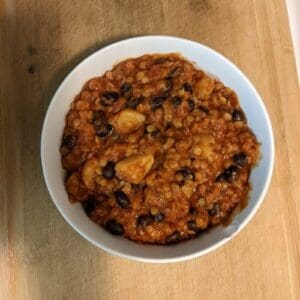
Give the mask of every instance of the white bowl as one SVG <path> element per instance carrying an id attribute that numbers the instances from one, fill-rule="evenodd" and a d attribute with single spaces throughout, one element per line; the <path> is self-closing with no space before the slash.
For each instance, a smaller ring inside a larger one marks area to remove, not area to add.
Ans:
<path id="1" fill-rule="evenodd" d="M 131 259 L 148 262 L 161 263 L 180 261 L 203 255 L 222 245 L 234 237 L 252 218 L 261 204 L 269 186 L 274 162 L 274 140 L 269 116 L 259 95 L 248 79 L 236 66 L 223 56 L 211 49 L 196 42 L 179 38 L 166 36 L 143 36 L 129 39 L 118 42 L 103 48 L 88 57 L 75 67 L 60 85 L 52 99 L 44 121 L 41 140 L 41 157 L 44 176 L 50 194 L 57 208 L 70 225 L 85 238 L 98 247 L 112 254 Z M 113 236 L 91 221 L 84 212 L 80 204 L 72 204 L 68 201 L 68 197 L 64 185 L 64 172 L 62 168 L 59 150 L 65 123 L 65 117 L 75 96 L 82 88 L 88 79 L 101 75 L 112 67 L 115 63 L 130 57 L 136 57 L 148 53 L 169 53 L 178 52 L 191 61 L 195 62 L 198 67 L 220 79 L 226 85 L 231 88 L 237 93 L 241 105 L 247 116 L 248 123 L 261 143 L 262 158 L 256 168 L 252 171 L 250 179 L 252 187 L 248 205 L 235 217 L 230 225 L 226 227 L 220 226 L 212 229 L 197 238 L 171 246 L 143 245 L 137 244 L 122 237 Z"/>

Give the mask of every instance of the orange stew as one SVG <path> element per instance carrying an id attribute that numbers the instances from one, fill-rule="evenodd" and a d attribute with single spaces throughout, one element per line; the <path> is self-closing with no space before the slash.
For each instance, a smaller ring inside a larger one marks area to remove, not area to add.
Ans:
<path id="1" fill-rule="evenodd" d="M 61 146 L 62 164 L 67 173 L 66 186 L 71 202 L 80 202 L 89 218 L 114 235 L 121 235 L 136 242 L 162 244 L 169 244 L 192 238 L 207 229 L 228 219 L 233 209 L 246 200 L 249 189 L 248 179 L 252 167 L 257 163 L 259 156 L 259 145 L 255 136 L 248 127 L 246 117 L 241 108 L 236 93 L 221 82 L 209 76 L 179 55 L 175 54 L 154 54 L 123 61 L 100 77 L 90 79 L 75 98 L 68 113 Z"/>

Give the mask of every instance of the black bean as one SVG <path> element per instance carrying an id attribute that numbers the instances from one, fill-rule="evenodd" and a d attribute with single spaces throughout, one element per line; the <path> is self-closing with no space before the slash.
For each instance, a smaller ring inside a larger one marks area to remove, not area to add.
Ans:
<path id="1" fill-rule="evenodd" d="M 63 139 L 63 144 L 67 145 L 69 148 L 73 148 L 77 143 L 77 136 L 73 135 L 74 134 L 70 134 L 66 136 Z"/>
<path id="2" fill-rule="evenodd" d="M 236 180 L 238 175 L 239 171 L 238 167 L 234 165 L 232 165 L 226 169 L 225 172 L 226 180 L 231 183 Z"/>
<path id="3" fill-rule="evenodd" d="M 106 122 L 105 114 L 104 111 L 100 110 L 98 110 L 93 112 L 93 121 L 94 125 L 98 126 L 101 125 L 101 124 Z"/>
<path id="4" fill-rule="evenodd" d="M 131 204 L 130 206 L 130 201 L 126 194 L 122 191 L 121 190 L 117 190 L 115 193 L 115 196 L 117 201 L 121 208 L 127 209 L 130 208 Z"/>
<path id="5" fill-rule="evenodd" d="M 236 109 L 232 112 L 232 117 L 233 121 L 241 121 L 246 122 L 246 118 L 243 112 L 243 111 Z"/>
<path id="6" fill-rule="evenodd" d="M 155 58 L 154 64 L 162 64 L 170 60 L 166 57 L 160 57 L 156 59 Z"/>
<path id="7" fill-rule="evenodd" d="M 123 225 L 119 223 L 115 220 L 110 220 L 108 221 L 107 221 L 105 225 L 105 229 L 111 233 L 111 234 L 116 235 L 122 235 L 124 233 L 124 229 Z"/>
<path id="8" fill-rule="evenodd" d="M 73 135 L 74 134 L 70 134 L 63 137 L 63 139 L 61 149 L 60 148 L 62 155 L 64 155 L 68 154 L 77 143 L 77 136 Z"/>
<path id="9" fill-rule="evenodd" d="M 194 110 L 195 106 L 195 104 L 193 100 L 191 99 L 189 99 L 188 102 L 189 108 L 189 112 L 192 112 Z"/>
<path id="10" fill-rule="evenodd" d="M 216 178 L 217 183 L 218 182 L 221 182 L 226 181 L 226 176 L 224 171 L 223 173 L 219 174 Z"/>
<path id="11" fill-rule="evenodd" d="M 209 113 L 209 109 L 206 107 L 202 105 L 201 104 L 198 108 L 198 109 L 207 114 Z"/>
<path id="12" fill-rule="evenodd" d="M 89 214 L 95 210 L 97 201 L 96 201 L 95 197 L 91 196 L 89 196 L 87 201 L 82 202 L 83 207 L 87 215 L 91 215 Z"/>
<path id="13" fill-rule="evenodd" d="M 166 239 L 166 243 L 169 244 L 173 244 L 179 242 L 180 239 L 180 235 L 178 231 L 175 231 L 173 234 L 169 235 Z"/>
<path id="14" fill-rule="evenodd" d="M 195 215 L 197 214 L 197 209 L 194 207 L 190 207 L 189 212 L 190 214 Z"/>
<path id="15" fill-rule="evenodd" d="M 182 102 L 182 101 L 181 97 L 177 96 L 176 96 L 172 98 L 171 102 L 174 107 L 178 107 Z"/>
<path id="16" fill-rule="evenodd" d="M 156 213 L 158 214 L 153 215 L 153 218 L 155 222 L 162 222 L 164 220 L 165 216 L 165 214 L 161 212 Z"/>
<path id="17" fill-rule="evenodd" d="M 246 165 L 247 163 L 247 157 L 245 153 L 244 152 L 240 152 L 240 153 L 234 155 L 233 158 L 234 162 L 239 166 L 241 166 L 241 167 Z"/>
<path id="18" fill-rule="evenodd" d="M 213 207 L 209 210 L 208 211 L 208 212 L 210 216 L 214 216 L 218 214 L 219 214 L 220 210 L 220 206 L 219 203 L 214 203 Z"/>
<path id="19" fill-rule="evenodd" d="M 165 99 L 163 97 L 159 96 L 157 97 L 156 97 L 152 100 L 151 105 L 152 110 L 154 110 L 158 108 L 159 107 L 161 107 Z"/>
<path id="20" fill-rule="evenodd" d="M 106 123 L 104 124 L 103 124 L 96 126 L 96 134 L 101 137 L 104 137 L 108 135 L 112 129 L 112 125 L 111 125 L 107 123 Z"/>
<path id="21" fill-rule="evenodd" d="M 186 167 L 183 168 L 179 171 L 185 179 L 194 179 L 195 177 L 193 170 L 190 169 Z"/>
<path id="22" fill-rule="evenodd" d="M 85 212 L 87 215 L 91 215 L 90 214 L 93 210 L 94 212 L 95 206 L 93 202 L 84 202 L 82 204 Z"/>
<path id="23" fill-rule="evenodd" d="M 133 109 L 137 107 L 139 103 L 143 100 L 143 97 L 139 97 L 135 98 L 131 97 L 132 98 L 127 99 L 127 107 L 132 108 L 133 108 Z"/>
<path id="24" fill-rule="evenodd" d="M 145 227 L 149 225 L 153 222 L 153 217 L 150 215 L 146 215 L 147 214 L 143 215 L 140 215 L 137 220 L 137 224 L 142 227 L 144 228 Z"/>
<path id="25" fill-rule="evenodd" d="M 123 95 L 132 90 L 132 85 L 129 83 L 125 82 L 121 85 L 120 90 L 122 95 Z"/>
<path id="26" fill-rule="evenodd" d="M 160 137 L 160 132 L 157 130 L 154 131 L 150 133 L 151 138 L 156 139 Z"/>
<path id="27" fill-rule="evenodd" d="M 230 183 L 234 182 L 237 178 L 239 171 L 238 167 L 234 165 L 231 165 L 231 166 L 224 170 L 225 171 L 216 177 L 216 181 L 219 182 L 226 181 Z"/>
<path id="28" fill-rule="evenodd" d="M 130 99 L 132 96 L 133 92 L 132 85 L 129 83 L 126 82 L 122 84 L 120 88 L 121 92 L 121 93 L 126 99 Z"/>
<path id="29" fill-rule="evenodd" d="M 183 87 L 185 90 L 186 91 L 192 93 L 193 91 L 192 87 L 189 83 L 185 83 L 183 86 Z"/>
<path id="30" fill-rule="evenodd" d="M 114 104 L 114 102 L 118 100 L 119 96 L 120 95 L 116 92 L 112 92 L 108 91 L 109 92 L 104 92 L 101 97 L 101 101 L 100 99 L 102 105 L 105 106 L 110 106 Z"/>
<path id="31" fill-rule="evenodd" d="M 103 169 L 103 177 L 105 177 L 107 179 L 112 179 L 115 175 L 115 166 L 114 162 L 110 161 L 109 161 Z"/>
<path id="32" fill-rule="evenodd" d="M 87 215 L 90 215 L 96 208 L 98 204 L 102 202 L 107 200 L 108 198 L 109 197 L 105 194 L 99 194 L 95 195 L 89 195 L 87 200 L 82 202 L 82 205 Z"/>
<path id="33" fill-rule="evenodd" d="M 193 231 L 198 232 L 199 230 L 199 226 L 198 228 L 195 220 L 191 220 L 187 222 L 188 228 Z"/>
<path id="34" fill-rule="evenodd" d="M 119 96 L 120 95 L 116 92 L 112 91 L 107 91 L 109 92 L 105 92 L 101 95 L 107 98 L 109 98 L 113 100 L 114 101 L 118 100 Z"/>

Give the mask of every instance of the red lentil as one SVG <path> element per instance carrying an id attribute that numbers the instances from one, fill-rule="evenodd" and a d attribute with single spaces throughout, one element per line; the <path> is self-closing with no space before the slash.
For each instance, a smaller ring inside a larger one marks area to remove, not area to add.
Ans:
<path id="1" fill-rule="evenodd" d="M 120 63 L 100 77 L 89 80 L 82 90 L 75 98 L 67 115 L 61 148 L 62 164 L 69 174 L 65 184 L 71 202 L 81 202 L 86 212 L 91 219 L 115 235 L 122 235 L 137 242 L 163 244 L 176 242 L 194 237 L 201 232 L 228 219 L 233 209 L 246 199 L 249 189 L 248 179 L 252 168 L 257 162 L 259 157 L 259 145 L 255 136 L 247 125 L 246 117 L 241 108 L 236 93 L 221 82 L 196 69 L 194 65 L 177 54 L 154 54 L 126 60 Z"/>

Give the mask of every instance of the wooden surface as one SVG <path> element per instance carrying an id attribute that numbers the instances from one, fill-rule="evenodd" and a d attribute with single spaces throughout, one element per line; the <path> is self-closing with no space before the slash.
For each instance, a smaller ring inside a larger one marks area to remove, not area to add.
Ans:
<path id="1" fill-rule="evenodd" d="M 226 299 L 300 299 L 300 95 L 284 0 L 146 1 L 116 1 L 2 0 L 0 4 L 0 187 L 0 299 Z M 201 42 L 221 52 L 239 66 L 251 79 L 261 94 L 269 111 L 273 123 L 276 142 L 276 163 L 271 186 L 264 203 L 253 220 L 235 239 L 216 251 L 203 257 L 186 262 L 167 265 L 153 265 L 129 261 L 112 256 L 98 249 L 82 238 L 66 223 L 54 206 L 45 187 L 40 164 L 39 149 L 42 121 L 52 95 L 60 82 L 72 68 L 85 57 L 104 45 L 120 39 L 143 34 L 165 34 L 183 37 Z"/>

